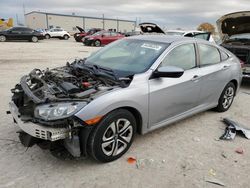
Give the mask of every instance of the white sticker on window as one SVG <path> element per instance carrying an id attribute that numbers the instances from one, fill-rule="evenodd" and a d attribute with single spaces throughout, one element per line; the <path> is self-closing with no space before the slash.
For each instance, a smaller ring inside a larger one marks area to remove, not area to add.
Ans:
<path id="1" fill-rule="evenodd" d="M 162 46 L 153 44 L 145 43 L 140 47 L 145 48 L 152 49 L 158 51 L 162 48 Z"/>

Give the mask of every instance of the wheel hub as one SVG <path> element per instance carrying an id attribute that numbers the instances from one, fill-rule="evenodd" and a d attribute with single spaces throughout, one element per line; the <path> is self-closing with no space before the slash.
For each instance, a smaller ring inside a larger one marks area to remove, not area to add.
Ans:
<path id="1" fill-rule="evenodd" d="M 129 120 L 125 119 L 118 119 L 110 124 L 104 133 L 102 140 L 102 145 L 101 143 L 102 150 L 106 156 L 115 156 L 119 154 L 125 150 L 131 141 L 133 133 L 133 129 L 131 124 Z"/>

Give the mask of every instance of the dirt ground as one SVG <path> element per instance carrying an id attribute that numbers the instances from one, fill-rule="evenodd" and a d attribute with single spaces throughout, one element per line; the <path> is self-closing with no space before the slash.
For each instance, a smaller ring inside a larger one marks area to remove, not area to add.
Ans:
<path id="1" fill-rule="evenodd" d="M 222 118 L 227 117 L 246 125 L 250 128 L 250 118 L 249 114 L 250 98 L 250 83 L 244 82 L 230 110 L 224 113 L 218 113 L 211 111 L 204 112 L 169 126 L 150 133 L 143 136 L 137 135 L 133 144 L 129 151 L 120 159 L 110 163 L 105 164 L 101 164 L 89 158 L 80 160 L 72 160 L 63 161 L 52 156 L 49 151 L 42 150 L 36 146 L 32 147 L 27 150 L 18 142 L 17 127 L 13 125 L 11 116 L 6 114 L 11 94 L 10 89 L 19 81 L 20 77 L 35 68 L 55 67 L 64 65 L 67 61 L 71 61 L 77 58 L 88 56 L 91 52 L 98 49 L 93 47 L 84 47 L 81 43 L 77 43 L 71 39 L 67 41 L 52 39 L 42 41 L 38 43 L 20 42 L 12 42 L 0 43 L 0 86 L 1 90 L 0 105 L 0 187 L 77 187 L 131 187 L 129 188 L 137 187 L 142 188 L 146 187 L 191 188 L 215 188 L 220 186 L 206 182 L 206 180 L 213 178 L 225 184 L 226 187 L 234 188 L 239 187 L 245 188 L 250 186 L 249 171 L 250 173 L 250 141 L 237 135 L 234 141 L 219 141 L 218 139 L 224 132 L 225 125 L 221 121 Z M 127 157 L 134 157 L 138 159 L 138 165 L 127 163 Z M 238 148 L 243 148 L 244 154 L 238 154 L 234 151 Z"/>

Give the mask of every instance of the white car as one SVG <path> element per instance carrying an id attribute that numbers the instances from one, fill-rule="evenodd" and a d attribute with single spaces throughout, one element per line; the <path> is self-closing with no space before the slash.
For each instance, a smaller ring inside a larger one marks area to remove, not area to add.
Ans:
<path id="1" fill-rule="evenodd" d="M 206 40 L 210 42 L 214 42 L 215 44 L 215 41 L 212 36 L 210 32 L 199 31 L 195 30 L 188 31 L 178 30 L 169 30 L 165 33 L 168 35 L 179 36 L 189 37 L 193 37 L 202 39 Z"/>
<path id="2" fill-rule="evenodd" d="M 45 35 L 44 35 L 46 39 L 53 38 L 58 38 L 68 40 L 70 38 L 70 34 L 66 31 L 61 28 L 55 28 L 48 30 Z"/>

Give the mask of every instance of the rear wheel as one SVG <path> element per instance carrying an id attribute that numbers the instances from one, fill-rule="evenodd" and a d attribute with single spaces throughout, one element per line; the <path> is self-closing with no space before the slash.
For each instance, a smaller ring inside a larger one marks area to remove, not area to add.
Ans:
<path id="1" fill-rule="evenodd" d="M 34 36 L 32 36 L 31 41 L 34 42 L 38 42 L 38 37 Z"/>
<path id="2" fill-rule="evenodd" d="M 48 34 L 46 34 L 45 37 L 46 39 L 50 39 L 50 35 Z"/>
<path id="3" fill-rule="evenodd" d="M 101 46 L 101 41 L 100 40 L 96 40 L 94 43 L 95 46 L 97 47 Z"/>
<path id="4" fill-rule="evenodd" d="M 68 35 L 64 35 L 63 37 L 66 41 L 67 39 L 68 41 L 69 37 Z"/>
<path id="5" fill-rule="evenodd" d="M 93 131 L 90 136 L 89 145 L 89 152 L 92 157 L 97 160 L 103 162 L 110 162 L 119 158 L 129 149 L 132 143 L 136 129 L 136 121 L 133 115 L 129 111 L 122 109 L 116 110 L 107 115 L 97 126 Z"/>
<path id="6" fill-rule="evenodd" d="M 231 82 L 227 84 L 222 93 L 219 99 L 218 106 L 217 105 L 216 109 L 218 112 L 223 112 L 227 111 L 230 107 L 234 99 L 236 89 L 235 85 Z"/>
<path id="7" fill-rule="evenodd" d="M 6 41 L 6 37 L 4 35 L 0 35 L 0 42 L 5 42 Z"/>

